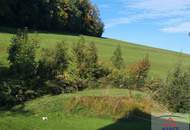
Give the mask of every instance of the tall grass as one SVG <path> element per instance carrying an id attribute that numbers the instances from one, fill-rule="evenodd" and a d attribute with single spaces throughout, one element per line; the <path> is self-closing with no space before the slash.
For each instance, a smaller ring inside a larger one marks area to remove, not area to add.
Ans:
<path id="1" fill-rule="evenodd" d="M 134 110 L 138 109 L 139 110 L 142 112 L 150 114 L 152 110 L 157 110 L 159 111 L 163 109 L 159 108 L 157 104 L 151 99 L 147 97 L 145 97 L 142 99 L 135 98 L 130 96 L 115 97 L 109 96 L 101 96 L 103 97 L 97 96 L 84 96 L 82 97 L 74 97 L 69 100 L 67 105 L 66 106 L 66 110 L 70 113 L 81 114 L 91 115 L 101 117 L 110 117 L 114 119 L 127 118 L 133 114 Z"/>

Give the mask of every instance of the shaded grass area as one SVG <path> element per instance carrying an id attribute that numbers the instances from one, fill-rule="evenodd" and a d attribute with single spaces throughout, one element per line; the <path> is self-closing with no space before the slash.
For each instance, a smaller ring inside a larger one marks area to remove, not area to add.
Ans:
<path id="1" fill-rule="evenodd" d="M 149 54 L 152 66 L 150 72 L 151 76 L 156 76 L 165 77 L 167 73 L 172 67 L 174 65 L 179 62 L 179 61 L 183 63 L 186 68 L 190 65 L 190 59 L 189 61 L 190 56 L 186 54 L 182 54 L 175 52 L 154 48 L 149 47 L 130 43 L 116 40 L 104 38 L 98 38 L 87 36 L 83 36 L 89 44 L 89 42 L 94 42 L 96 45 L 98 49 L 98 53 L 100 57 L 100 60 L 104 61 L 108 61 L 112 55 L 113 52 L 118 44 L 120 44 L 122 49 L 124 58 L 126 62 L 126 65 L 129 66 L 136 62 L 140 59 L 147 54 Z M 73 43 L 77 42 L 80 38 L 80 36 L 69 35 L 59 34 L 44 33 L 40 33 L 36 35 L 40 41 L 41 42 L 39 44 L 41 48 L 53 48 L 57 42 L 63 41 L 68 44 L 69 47 L 71 47 Z M 0 63 L 4 65 L 8 65 L 7 56 L 7 49 L 10 43 L 11 38 L 14 34 L 6 33 L 0 33 Z M 39 49 L 38 52 L 38 58 L 40 55 L 41 49 Z M 33 38 L 36 34 L 30 34 Z"/>
<path id="2" fill-rule="evenodd" d="M 118 130 L 116 129 L 123 130 L 140 130 L 150 130 L 150 122 L 145 121 L 138 119 L 125 120 L 118 121 L 114 121 L 110 119 L 105 119 L 90 117 L 85 117 L 77 115 L 71 115 L 73 116 L 66 115 L 62 115 L 58 117 L 54 115 L 49 114 L 48 117 L 48 121 L 44 121 L 39 117 L 33 117 L 31 116 L 27 117 L 23 116 L 11 117 L 4 117 L 3 123 L 1 119 L 0 118 L 1 125 L 0 123 L 0 128 L 3 130 L 55 130 L 53 129 L 60 130 L 108 130 Z"/>

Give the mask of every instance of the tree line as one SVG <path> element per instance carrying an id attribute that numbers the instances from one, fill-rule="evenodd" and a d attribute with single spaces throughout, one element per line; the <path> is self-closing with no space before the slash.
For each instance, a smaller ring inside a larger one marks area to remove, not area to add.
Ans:
<path id="1" fill-rule="evenodd" d="M 10 107 L 15 105 L 47 94 L 51 94 L 55 95 L 63 93 L 69 93 L 81 91 L 87 88 L 104 88 L 108 86 L 120 88 L 125 88 L 130 90 L 130 96 L 133 96 L 131 90 L 136 90 L 148 93 L 156 100 L 167 106 L 171 111 L 180 112 L 190 112 L 190 70 L 184 70 L 182 65 L 178 65 L 172 69 L 165 80 L 161 79 L 150 78 L 148 74 L 151 66 L 151 63 L 147 54 L 141 60 L 130 66 L 126 66 L 126 63 L 122 55 L 122 49 L 120 45 L 118 45 L 111 56 L 109 61 L 103 62 L 99 58 L 97 49 L 95 43 L 87 43 L 82 36 L 79 41 L 73 44 L 72 48 L 69 50 L 66 43 L 61 41 L 53 48 L 42 48 L 40 57 L 37 59 L 36 53 L 39 48 L 39 42 L 36 37 L 32 38 L 28 36 L 27 30 L 23 31 L 18 31 L 17 35 L 12 38 L 10 46 L 8 50 L 8 56 L 9 66 L 4 69 L 0 68 L 0 107 Z"/>
<path id="2" fill-rule="evenodd" d="M 12 38 L 10 46 L 8 50 L 8 57 L 9 65 L 3 72 L 0 68 L 0 106 L 10 106 L 41 96 L 45 94 L 58 94 L 70 92 L 80 91 L 86 88 L 95 88 L 108 84 L 118 87 L 128 88 L 131 85 L 135 85 L 137 89 L 141 87 L 145 82 L 150 65 L 149 60 L 143 60 L 138 63 L 138 67 L 133 70 L 130 74 L 123 73 L 123 69 L 125 69 L 125 64 L 122 55 L 120 46 L 118 46 L 114 52 L 112 57 L 110 58 L 111 64 L 108 66 L 104 63 L 100 61 L 95 43 L 87 43 L 82 36 L 79 41 L 73 44 L 72 48 L 70 53 L 66 45 L 63 41 L 58 43 L 53 49 L 43 48 L 40 50 L 41 54 L 39 58 L 36 57 L 36 52 L 39 48 L 39 42 L 36 37 L 32 38 L 28 36 L 27 30 L 23 30 L 25 31 L 20 31 Z M 115 63 L 120 63 L 121 66 L 119 66 Z M 146 68 L 141 71 L 140 70 L 146 66 Z M 135 75 L 139 75 L 138 79 Z M 144 66 L 143 64 L 148 64 Z"/>
<path id="3" fill-rule="evenodd" d="M 0 26 L 5 26 L 19 28 L 27 27 L 31 29 L 38 30 L 52 31 L 65 32 L 80 34 L 90 35 L 92 36 L 101 37 L 104 30 L 104 25 L 100 17 L 100 14 L 98 9 L 95 5 L 94 6 L 90 0 L 1 0 L 0 3 Z"/>

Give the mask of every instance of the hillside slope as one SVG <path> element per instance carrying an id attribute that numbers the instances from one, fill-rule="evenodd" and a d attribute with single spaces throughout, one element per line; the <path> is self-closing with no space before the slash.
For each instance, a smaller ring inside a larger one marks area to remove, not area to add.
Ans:
<path id="1" fill-rule="evenodd" d="M 165 77 L 167 73 L 172 67 L 174 65 L 177 63 L 182 62 L 186 68 L 187 67 L 190 66 L 190 55 L 185 54 L 181 54 L 176 52 L 169 51 L 161 49 L 153 48 L 145 46 L 130 43 L 117 40 L 110 39 L 104 38 L 98 38 L 86 36 L 84 36 L 84 37 L 88 43 L 90 42 L 94 42 L 97 46 L 100 58 L 100 59 L 104 61 L 104 60 L 108 61 L 110 58 L 115 48 L 118 44 L 120 44 L 122 48 L 124 58 L 127 66 L 128 66 L 136 62 L 140 59 L 143 58 L 144 55 L 149 54 L 151 62 L 152 65 L 150 75 L 155 76 Z M 38 37 L 40 41 L 40 47 L 43 48 L 52 48 L 57 42 L 62 41 L 69 44 L 71 47 L 72 43 L 77 42 L 80 38 L 80 36 L 70 35 L 54 34 L 44 33 L 40 33 L 39 32 Z M 0 65 L 6 65 L 8 64 L 7 57 L 7 49 L 10 43 L 11 38 L 14 34 L 6 33 L 0 33 Z M 34 33 L 30 35 L 34 36 Z M 40 52 L 40 50 L 39 49 L 38 56 Z"/>

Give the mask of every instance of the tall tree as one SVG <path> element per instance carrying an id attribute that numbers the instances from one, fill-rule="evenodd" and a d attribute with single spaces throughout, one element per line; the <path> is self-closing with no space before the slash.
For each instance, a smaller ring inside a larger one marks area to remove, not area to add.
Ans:
<path id="1" fill-rule="evenodd" d="M 36 69 L 36 64 L 35 57 L 37 46 L 38 41 L 35 39 L 29 39 L 28 37 L 27 30 L 23 31 L 25 32 L 18 32 L 18 34 L 12 39 L 12 43 L 9 49 L 9 54 L 8 61 L 9 59 L 11 69 L 14 75 L 21 80 L 27 81 L 26 82 L 26 84 L 28 84 L 30 80 L 31 80 L 35 77 Z M 28 80 L 28 83 L 27 82 Z"/>

